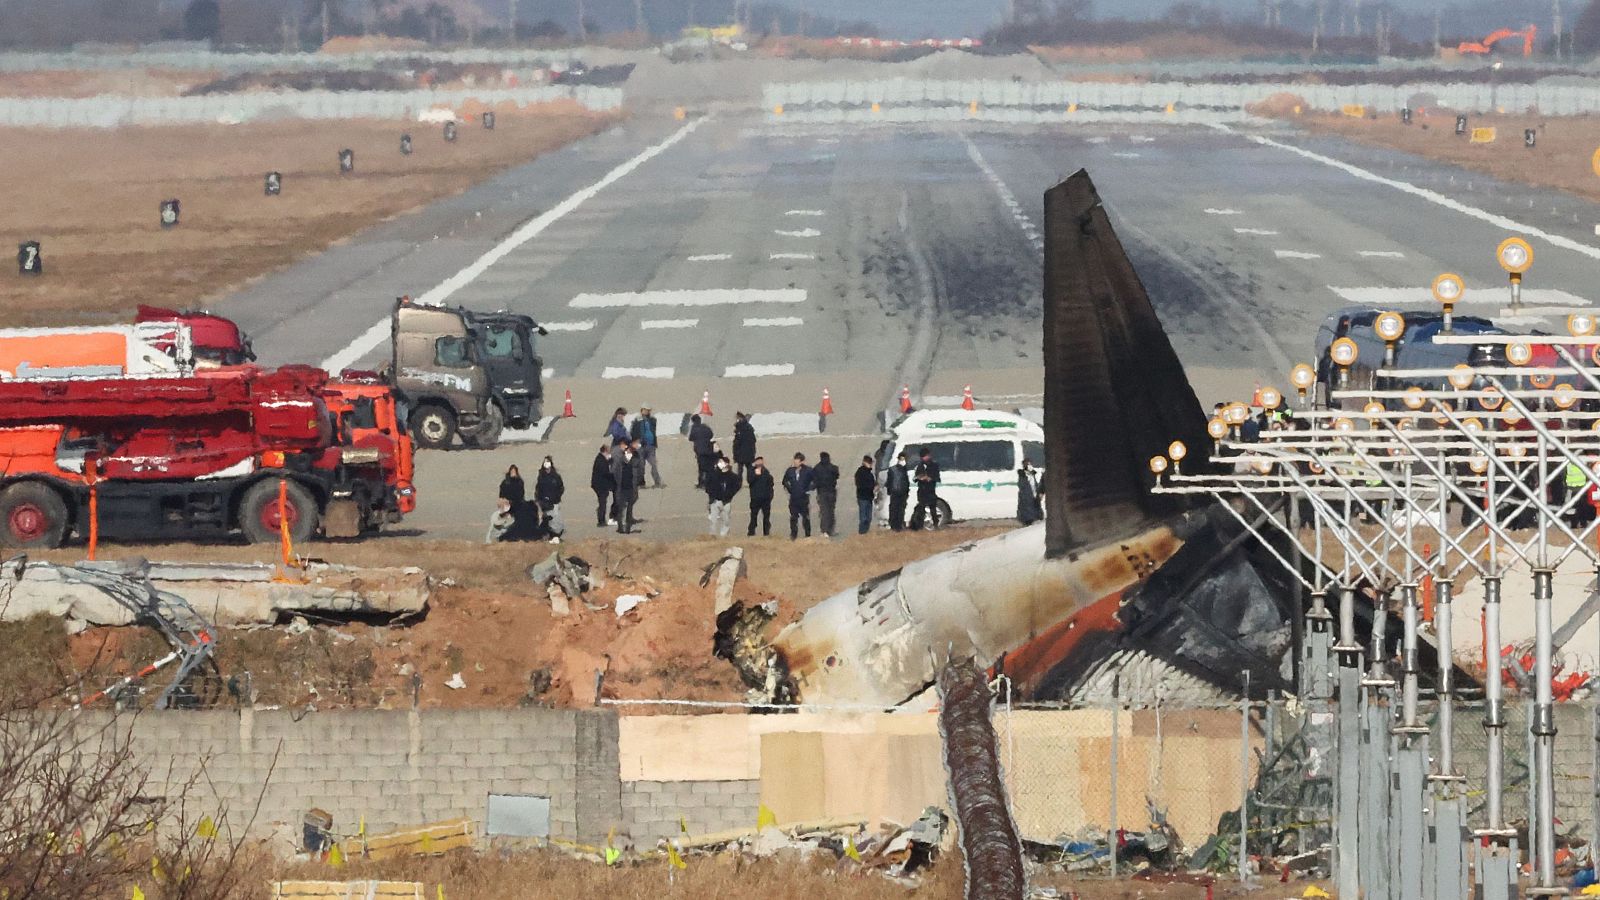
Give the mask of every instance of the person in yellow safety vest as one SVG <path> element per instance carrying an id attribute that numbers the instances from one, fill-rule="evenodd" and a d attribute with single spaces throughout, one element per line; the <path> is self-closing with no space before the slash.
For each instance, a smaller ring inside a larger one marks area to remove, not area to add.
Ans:
<path id="1" fill-rule="evenodd" d="M 1591 501 L 1590 483 L 1586 473 L 1581 466 L 1568 462 L 1565 468 L 1564 479 L 1564 496 L 1558 499 L 1558 503 L 1565 504 L 1568 499 L 1575 496 L 1579 498 L 1572 505 L 1566 518 L 1577 524 L 1584 525 L 1593 520 L 1596 511 Z"/>

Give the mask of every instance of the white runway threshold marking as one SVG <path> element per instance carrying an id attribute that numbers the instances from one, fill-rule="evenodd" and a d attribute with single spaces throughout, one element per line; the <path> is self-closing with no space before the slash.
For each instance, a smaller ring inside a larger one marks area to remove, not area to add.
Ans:
<path id="1" fill-rule="evenodd" d="M 671 329 L 687 329 L 697 327 L 700 319 L 685 319 L 643 320 L 640 324 L 641 329 L 648 330 Z"/>
<path id="2" fill-rule="evenodd" d="M 745 318 L 742 323 L 744 327 L 791 327 L 803 325 L 803 319 L 799 317 L 772 317 L 768 318 Z"/>
<path id="3" fill-rule="evenodd" d="M 769 254 L 769 260 L 773 261 L 790 260 L 816 260 L 818 255 L 810 253 L 788 252 L 778 252 Z"/>
<path id="4" fill-rule="evenodd" d="M 544 322 L 538 323 L 549 332 L 577 332 L 593 330 L 597 324 L 593 319 L 584 321 L 560 322 Z"/>
<path id="5" fill-rule="evenodd" d="M 1340 170 L 1357 178 L 1390 187 L 1487 223 L 1545 241 L 1554 246 L 1579 253 L 1600 261 L 1600 248 L 1579 242 L 1466 204 L 1440 193 L 1402 181 L 1386 177 L 1343 161 L 1258 135 L 1250 135 L 1250 140 L 1262 145 L 1286 151 Z"/>
<path id="6" fill-rule="evenodd" d="M 716 254 L 698 254 L 687 257 L 687 261 L 696 262 L 726 261 L 731 259 L 733 255 L 726 253 L 718 253 Z"/>
<path id="7" fill-rule="evenodd" d="M 1329 290 L 1351 305 L 1382 307 L 1386 308 L 1407 305 L 1437 308 L 1437 303 L 1428 287 L 1347 287 L 1329 286 Z M 1522 301 L 1525 309 L 1587 307 L 1594 305 L 1590 300 L 1559 289 L 1525 288 L 1522 292 Z M 1461 305 L 1487 305 L 1505 308 L 1509 303 L 1509 290 L 1503 286 L 1495 288 L 1468 290 L 1457 303 Z"/>
<path id="8" fill-rule="evenodd" d="M 1361 257 L 1368 258 L 1401 259 L 1405 259 L 1405 254 L 1400 251 L 1389 251 L 1363 250 L 1358 252 Z"/>
<path id="9" fill-rule="evenodd" d="M 582 293 L 569 302 L 569 307 L 594 309 L 605 308 L 669 306 L 695 307 L 750 304 L 757 303 L 800 303 L 806 301 L 807 293 L 802 289 L 683 289 L 679 290 L 659 290 L 625 293 Z"/>
<path id="10" fill-rule="evenodd" d="M 417 298 L 420 303 L 439 304 L 476 279 L 499 260 L 540 234 L 606 188 L 681 141 L 712 117 L 707 116 L 688 123 L 664 139 L 614 168 L 595 183 L 573 194 L 556 206 L 523 224 L 498 244 L 462 270 Z M 322 362 L 320 367 L 328 371 L 337 372 L 356 364 L 361 358 L 387 341 L 391 332 L 391 316 L 386 316 L 354 339 L 350 345 Z"/>
<path id="11" fill-rule="evenodd" d="M 796 366 L 792 364 L 744 364 L 725 367 L 724 378 L 744 378 L 794 375 Z"/>
<path id="12" fill-rule="evenodd" d="M 1242 215 L 1241 211 L 1230 208 L 1208 208 L 1204 209 L 1204 213 L 1211 215 L 1227 216 Z"/>
<path id="13" fill-rule="evenodd" d="M 1244 235 L 1263 236 L 1276 236 L 1280 233 L 1276 230 L 1242 227 L 1237 227 L 1233 229 L 1235 233 Z"/>
<path id="14" fill-rule="evenodd" d="M 603 370 L 601 377 L 605 379 L 637 378 L 654 379 L 669 379 L 673 377 L 675 370 L 671 367 L 608 367 Z"/>
<path id="15" fill-rule="evenodd" d="M 822 232 L 813 228 L 807 228 L 798 230 L 786 230 L 778 229 L 773 232 L 779 236 L 795 238 L 813 238 L 821 236 Z"/>
<path id="16" fill-rule="evenodd" d="M 796 216 L 819 217 L 825 215 L 825 211 L 816 209 L 792 209 L 785 212 L 785 216 Z"/>
<path id="17" fill-rule="evenodd" d="M 1310 260 L 1322 258 L 1320 254 L 1305 251 L 1276 249 L 1274 253 L 1277 258 L 1282 259 Z"/>

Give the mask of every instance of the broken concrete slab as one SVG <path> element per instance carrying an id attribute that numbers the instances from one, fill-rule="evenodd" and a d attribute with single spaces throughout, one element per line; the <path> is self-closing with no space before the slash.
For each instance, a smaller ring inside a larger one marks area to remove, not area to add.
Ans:
<path id="1" fill-rule="evenodd" d="M 153 562 L 139 558 L 60 565 L 17 558 L 0 567 L 0 621 L 14 621 L 42 613 L 63 618 L 74 633 L 90 626 L 120 626 L 133 624 L 136 616 L 126 603 L 113 598 L 115 593 L 143 595 L 162 592 L 175 595 L 212 623 L 220 626 L 277 622 L 282 614 L 303 612 L 327 615 L 406 615 L 420 613 L 429 603 L 430 585 L 427 573 L 415 568 L 357 568 L 312 562 L 287 580 L 275 566 L 263 564 L 200 564 Z"/>
<path id="2" fill-rule="evenodd" d="M 731 607 L 734 602 L 734 591 L 737 581 L 746 575 L 747 570 L 742 548 L 734 547 L 727 550 L 717 568 L 715 594 L 715 611 L 718 615 Z"/>

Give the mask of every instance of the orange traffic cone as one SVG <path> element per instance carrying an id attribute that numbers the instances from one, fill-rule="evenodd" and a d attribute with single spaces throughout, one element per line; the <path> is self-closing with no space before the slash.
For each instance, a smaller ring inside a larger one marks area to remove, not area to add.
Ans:
<path id="1" fill-rule="evenodd" d="M 562 415 L 563 418 L 570 418 L 575 417 L 571 390 L 569 388 L 565 393 L 564 405 Z"/>
<path id="2" fill-rule="evenodd" d="M 834 409 L 831 400 L 829 390 L 824 388 L 822 394 L 822 399 L 821 403 L 820 414 L 825 416 L 834 414 Z"/>
<path id="3" fill-rule="evenodd" d="M 902 414 L 907 414 L 912 411 L 912 407 L 910 391 L 908 385 L 903 385 L 902 391 L 900 397 L 900 410 Z"/>
<path id="4" fill-rule="evenodd" d="M 975 410 L 975 405 L 972 393 L 972 389 L 970 385 L 965 385 L 961 405 L 962 410 Z"/>
<path id="5" fill-rule="evenodd" d="M 703 416 L 712 416 L 713 414 L 709 399 L 709 391 L 704 391 L 699 410 L 699 414 Z"/>
<path id="6" fill-rule="evenodd" d="M 1255 383 L 1250 406 L 1255 407 L 1261 407 L 1263 406 L 1261 394 L 1261 388 L 1259 383 Z"/>

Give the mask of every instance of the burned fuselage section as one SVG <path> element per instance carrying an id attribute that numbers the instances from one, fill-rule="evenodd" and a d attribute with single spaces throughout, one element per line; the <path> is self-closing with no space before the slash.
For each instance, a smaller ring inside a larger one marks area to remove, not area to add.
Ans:
<path id="1" fill-rule="evenodd" d="M 734 659 L 754 693 L 813 702 L 900 705 L 925 692 L 947 659 L 968 656 L 1007 678 L 1021 696 L 1035 698 L 1067 698 L 1122 653 L 1153 659 L 1204 684 L 1233 688 L 1246 676 L 1257 686 L 1280 686 L 1297 594 L 1228 513 L 1208 501 L 1152 493 L 1148 461 L 1178 439 L 1199 450 L 1207 440 L 1202 408 L 1086 173 L 1079 172 L 1045 193 L 1045 428 L 1047 516 L 1044 523 L 935 555 L 826 599 L 766 643 L 752 638 L 760 630 L 738 612 L 719 622 L 719 653 Z"/>

